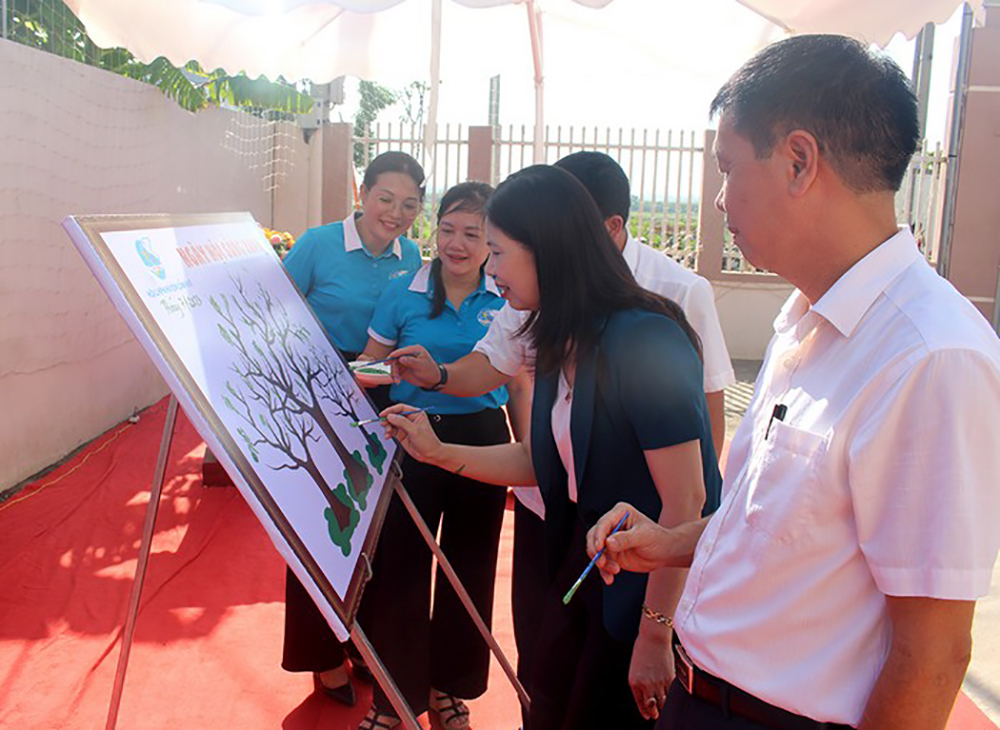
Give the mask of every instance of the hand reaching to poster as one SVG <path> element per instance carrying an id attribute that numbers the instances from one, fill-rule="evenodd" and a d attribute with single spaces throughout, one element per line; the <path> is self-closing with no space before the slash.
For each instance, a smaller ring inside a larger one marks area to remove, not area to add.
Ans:
<path id="1" fill-rule="evenodd" d="M 427 413 L 405 404 L 396 404 L 382 411 L 379 416 L 385 421 L 385 433 L 388 438 L 395 438 L 414 459 L 437 466 L 444 446 L 433 431 Z"/>

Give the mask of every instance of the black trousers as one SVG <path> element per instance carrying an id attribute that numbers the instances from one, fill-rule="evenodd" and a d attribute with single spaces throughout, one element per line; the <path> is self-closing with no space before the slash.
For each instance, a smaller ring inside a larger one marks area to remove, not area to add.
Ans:
<path id="1" fill-rule="evenodd" d="M 567 556 L 557 573 L 547 597 L 545 614 L 534 655 L 528 690 L 532 700 L 529 721 L 532 730 L 651 730 L 654 722 L 643 719 L 637 708 L 628 680 L 633 641 L 619 641 L 608 634 L 603 622 L 603 583 L 597 575 L 589 575 L 568 605 L 562 605 L 562 597 L 578 577 L 589 561 L 585 548 L 586 528 L 579 522 Z"/>
<path id="2" fill-rule="evenodd" d="M 418 715 L 427 710 L 430 687 L 470 700 L 487 690 L 490 651 L 440 568 L 436 573 L 432 605 L 431 584 L 432 555 L 401 501 L 394 498 L 388 511 L 373 564 L 373 578 L 366 587 L 359 612 L 358 621 L 413 711 Z M 487 626 L 491 622 L 497 557 L 507 488 L 480 483 L 408 458 L 403 461 L 403 484 L 432 532 L 440 531 L 440 544 Z M 506 444 L 510 438 L 504 412 L 498 408 L 467 415 L 443 415 L 433 425 L 441 441 L 474 445 Z M 391 713 L 391 704 L 381 688 L 375 687 L 374 706 Z"/>
<path id="3" fill-rule="evenodd" d="M 281 665 L 288 672 L 322 672 L 337 668 L 342 665 L 348 656 L 360 660 L 360 655 L 350 641 L 342 645 L 299 580 L 290 569 L 286 569 L 285 618 L 283 653 Z M 388 385 L 367 390 L 378 412 L 391 404 Z M 357 358 L 357 353 L 344 353 L 348 362 Z"/>
<path id="4" fill-rule="evenodd" d="M 541 631 L 550 584 L 545 558 L 544 521 L 515 498 L 512 573 L 512 611 L 514 635 L 518 655 L 517 674 L 523 685 L 528 686 L 535 657 L 535 647 Z M 524 716 L 524 730 L 529 730 L 529 718 Z"/>
<path id="5" fill-rule="evenodd" d="M 717 728 L 721 730 L 769 730 L 767 727 L 734 715 L 725 716 L 722 709 L 702 699 L 688 694 L 675 678 L 669 689 L 666 702 L 655 730 L 713 730 Z"/>

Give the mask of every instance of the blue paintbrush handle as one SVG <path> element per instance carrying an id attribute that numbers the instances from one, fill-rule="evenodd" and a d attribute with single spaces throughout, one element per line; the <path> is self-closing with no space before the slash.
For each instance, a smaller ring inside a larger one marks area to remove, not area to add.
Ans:
<path id="1" fill-rule="evenodd" d="M 579 586 L 596 564 L 597 560 L 602 556 L 606 548 L 606 543 L 591 560 L 572 587 L 563 598 L 563 603 L 566 604 L 573 596 Z M 629 515 L 627 510 L 608 536 L 615 534 L 622 528 Z"/>

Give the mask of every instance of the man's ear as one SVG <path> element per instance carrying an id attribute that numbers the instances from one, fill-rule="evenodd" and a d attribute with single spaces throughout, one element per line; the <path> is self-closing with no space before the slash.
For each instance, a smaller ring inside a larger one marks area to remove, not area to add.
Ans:
<path id="1" fill-rule="evenodd" d="M 789 192 L 796 196 L 803 194 L 809 189 L 817 176 L 820 156 L 818 143 L 813 135 L 803 130 L 794 130 L 784 137 L 784 151 L 790 163 Z"/>
<path id="2" fill-rule="evenodd" d="M 625 226 L 623 217 L 619 215 L 613 215 L 604 219 L 604 224 L 612 239 L 617 242 Z"/>

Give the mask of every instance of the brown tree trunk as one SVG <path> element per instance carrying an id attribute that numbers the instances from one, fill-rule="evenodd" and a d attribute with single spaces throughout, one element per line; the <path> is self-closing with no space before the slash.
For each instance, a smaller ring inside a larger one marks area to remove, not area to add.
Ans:
<path id="1" fill-rule="evenodd" d="M 365 463 L 360 463 L 353 457 L 339 437 L 323 411 L 317 406 L 314 412 L 310 413 L 324 434 L 329 440 L 344 465 L 353 486 L 349 485 L 349 492 L 359 492 L 366 489 L 369 471 Z"/>
<path id="2" fill-rule="evenodd" d="M 339 526 L 343 529 L 350 524 L 351 508 L 337 498 L 329 484 L 319 471 L 314 462 L 310 459 L 304 467 L 310 475 L 324 496 L 330 508 L 333 512 Z"/>

